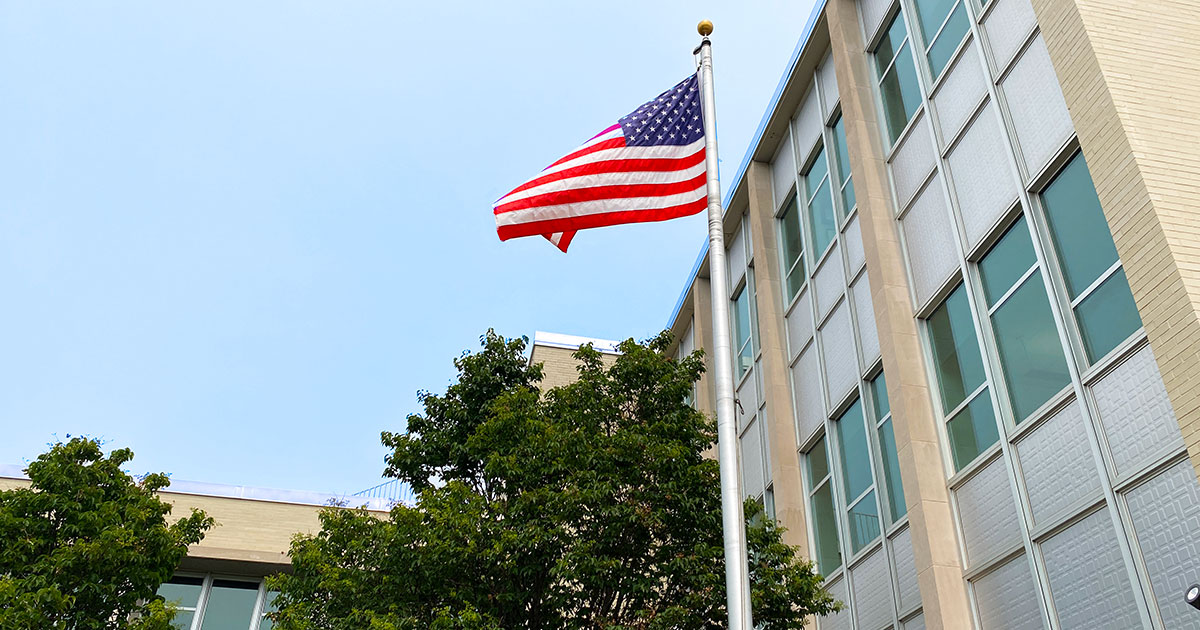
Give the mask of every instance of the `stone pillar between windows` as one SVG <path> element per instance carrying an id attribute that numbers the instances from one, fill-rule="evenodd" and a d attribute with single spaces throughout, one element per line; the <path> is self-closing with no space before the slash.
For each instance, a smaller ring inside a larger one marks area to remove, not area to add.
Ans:
<path id="1" fill-rule="evenodd" d="M 1035 0 L 1031 1 L 1101 203 L 1195 470 L 1200 476 L 1200 116 L 1196 88 L 1200 80 L 1200 7 L 1192 0 L 1159 0 L 1155 2 L 1130 2 L 1126 0 Z"/>
<path id="2" fill-rule="evenodd" d="M 825 13 L 829 31 L 865 250 L 867 268 L 893 420 L 898 456 L 926 625 L 930 629 L 958 630 L 973 627 L 963 574 L 939 441 L 940 420 L 933 410 L 931 392 L 895 219 L 881 132 L 881 122 L 876 108 L 874 76 L 870 67 L 854 0 L 828 0 Z"/>
<path id="3" fill-rule="evenodd" d="M 783 311 L 785 302 L 778 241 L 775 235 L 774 207 L 770 165 L 752 160 L 746 174 L 749 193 L 749 221 L 754 251 L 759 340 L 762 351 L 761 368 L 767 412 L 766 433 L 768 444 L 777 520 L 785 527 L 784 542 L 799 548 L 805 557 L 810 557 L 806 532 L 805 494 L 799 466 L 791 391 L 789 379 L 786 327 Z"/>
<path id="4" fill-rule="evenodd" d="M 704 350 L 705 372 L 696 384 L 696 408 L 711 417 L 715 417 L 715 394 L 713 390 L 712 378 L 714 362 L 712 348 L 709 343 L 712 338 L 712 311 L 709 279 L 698 275 L 693 282 L 692 290 L 693 312 L 693 339 L 695 348 Z M 711 454 L 716 458 L 715 446 Z"/>

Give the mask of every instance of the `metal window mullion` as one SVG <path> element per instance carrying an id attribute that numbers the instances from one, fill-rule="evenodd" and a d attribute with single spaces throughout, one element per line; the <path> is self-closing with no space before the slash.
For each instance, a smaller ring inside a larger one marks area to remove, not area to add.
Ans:
<path id="1" fill-rule="evenodd" d="M 1070 305 L 1072 311 L 1083 301 L 1098 289 L 1098 287 L 1114 275 L 1118 269 L 1122 268 L 1122 263 L 1119 258 L 1094 281 L 1077 296 L 1071 300 Z"/>
<path id="2" fill-rule="evenodd" d="M 197 602 L 191 625 L 191 630 L 199 630 L 201 626 L 205 610 L 206 610 L 209 598 L 211 594 L 213 582 L 213 576 L 210 572 L 204 575 L 201 587 L 201 592 Z"/>
<path id="3" fill-rule="evenodd" d="M 958 0 L 949 10 L 943 20 L 943 21 L 935 33 L 926 44 L 924 51 L 927 56 L 933 45 L 944 31 L 954 12 L 963 1 L 964 0 Z"/>
<path id="4" fill-rule="evenodd" d="M 992 306 L 986 308 L 986 294 L 984 297 L 984 302 L 989 318 L 1018 290 L 1039 268 L 1039 263 L 1035 261 L 996 301 Z"/>

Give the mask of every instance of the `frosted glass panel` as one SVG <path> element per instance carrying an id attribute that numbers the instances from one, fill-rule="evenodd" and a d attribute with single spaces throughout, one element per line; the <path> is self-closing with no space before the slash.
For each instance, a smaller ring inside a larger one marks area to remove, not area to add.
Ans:
<path id="1" fill-rule="evenodd" d="M 974 567 L 1000 553 L 1009 551 L 1020 543 L 1020 529 L 1018 516 L 1003 458 L 997 458 L 962 485 L 956 492 L 959 515 L 964 536 L 969 567 Z"/>
<path id="2" fill-rule="evenodd" d="M 981 630 L 1027 630 L 1045 628 L 1030 567 L 1025 555 L 1021 555 L 972 582 Z"/>
<path id="3" fill-rule="evenodd" d="M 1200 485 L 1189 462 L 1185 459 L 1145 483 L 1128 492 L 1128 505 L 1156 599 L 1166 628 L 1183 628 L 1196 623 L 1199 613 L 1185 603 L 1182 595 L 1191 584 L 1200 582 Z"/>
<path id="4" fill-rule="evenodd" d="M 797 155 L 800 161 L 797 167 L 802 168 L 806 165 L 821 137 L 821 132 L 823 125 L 818 98 L 815 90 L 810 88 L 803 101 L 797 114 L 794 127 L 796 138 Z"/>
<path id="5" fill-rule="evenodd" d="M 847 306 L 844 301 L 834 310 L 821 332 L 822 351 L 828 383 L 829 400 L 832 402 L 841 400 L 857 384 L 859 368 L 858 368 Z"/>
<path id="6" fill-rule="evenodd" d="M 925 630 L 926 626 L 923 614 L 919 614 L 903 623 L 903 630 Z"/>
<path id="7" fill-rule="evenodd" d="M 763 492 L 765 484 L 764 479 L 764 467 L 762 443 L 760 433 L 762 423 L 755 420 L 740 438 L 743 490 L 747 497 L 756 497 Z"/>
<path id="8" fill-rule="evenodd" d="M 790 133 L 786 133 L 771 164 L 773 191 L 773 202 L 776 208 L 782 205 L 790 191 L 795 186 L 797 170 L 792 149 Z"/>
<path id="9" fill-rule="evenodd" d="M 811 344 L 801 355 L 792 369 L 793 388 L 796 401 L 795 407 L 800 441 L 804 441 L 817 429 L 822 426 L 826 415 L 817 359 L 816 346 Z"/>
<path id="10" fill-rule="evenodd" d="M 1074 129 L 1045 44 L 1040 34 L 1022 55 L 1003 81 L 1002 86 L 1015 129 L 1027 172 L 1032 175 L 1041 171 L 1073 134 Z"/>
<path id="11" fill-rule="evenodd" d="M 978 44 L 970 43 L 949 71 L 932 99 L 937 112 L 938 126 L 945 144 L 950 143 L 987 94 L 987 83 L 979 57 Z"/>
<path id="12" fill-rule="evenodd" d="M 852 290 L 859 337 L 862 351 L 863 365 L 871 365 L 880 354 L 880 348 L 878 332 L 871 297 L 871 291 L 867 275 L 865 273 L 856 280 Z"/>
<path id="13" fill-rule="evenodd" d="M 859 628 L 863 630 L 877 630 L 889 625 L 893 619 L 893 610 L 892 591 L 885 554 L 880 550 L 876 550 L 851 570 L 855 601 L 855 615 Z"/>
<path id="14" fill-rule="evenodd" d="M 1090 446 L 1085 422 L 1077 402 L 1072 402 L 1069 406 L 1058 412 L 1043 424 L 1021 438 L 1016 446 L 1036 526 L 1044 524 L 1053 516 L 1089 497 L 1099 497 L 1101 490 L 1099 473 Z"/>
<path id="15" fill-rule="evenodd" d="M 727 241 L 729 245 L 727 248 L 727 261 L 729 272 L 729 285 L 731 288 L 736 286 L 744 274 L 747 262 L 746 258 L 745 241 L 742 230 L 739 227 Z"/>
<path id="16" fill-rule="evenodd" d="M 935 152 L 931 135 L 921 115 L 908 136 L 903 139 L 897 148 L 891 162 L 894 185 L 899 207 L 905 207 L 934 168 Z"/>
<path id="17" fill-rule="evenodd" d="M 847 223 L 844 233 L 843 243 L 845 244 L 847 253 L 847 260 L 849 265 L 850 273 L 852 277 L 862 268 L 865 263 L 865 253 L 858 214 Z"/>
<path id="18" fill-rule="evenodd" d="M 1010 165 L 1011 158 L 993 104 L 989 104 L 969 126 L 961 139 L 947 157 L 969 246 L 979 243 L 1017 198 L 1018 191 L 1016 179 Z"/>
<path id="19" fill-rule="evenodd" d="M 983 24 L 998 70 L 1004 69 L 1016 54 L 1036 24 L 1036 18 L 1029 0 L 990 0 L 995 5 L 985 19 Z"/>
<path id="20" fill-rule="evenodd" d="M 1183 448 L 1181 433 L 1150 348 L 1145 346 L 1103 378 L 1093 387 L 1103 426 L 1119 476 L 1124 476 L 1149 463 L 1154 454 L 1171 447 Z"/>
<path id="21" fill-rule="evenodd" d="M 895 569 L 898 581 L 897 585 L 899 594 L 899 611 L 903 613 L 921 604 L 918 581 L 915 566 L 914 552 L 912 548 L 910 531 L 907 527 L 892 538 L 892 546 Z"/>
<path id="22" fill-rule="evenodd" d="M 959 259 L 954 241 L 956 237 L 948 215 L 939 177 L 935 177 L 916 199 L 907 213 L 900 221 L 904 236 L 908 261 L 918 304 L 923 304 L 929 301 L 936 292 L 959 267 Z"/>
<path id="23" fill-rule="evenodd" d="M 824 106 L 824 114 L 826 118 L 832 113 L 839 100 L 837 83 L 833 61 L 831 56 L 827 56 L 822 64 L 818 69 L 817 76 Z"/>
<path id="24" fill-rule="evenodd" d="M 806 289 L 802 291 L 796 303 L 786 316 L 786 323 L 788 334 L 788 341 L 790 350 L 789 359 L 797 354 L 811 338 L 813 334 L 812 314 L 809 299 L 810 292 Z"/>
<path id="25" fill-rule="evenodd" d="M 741 403 L 741 410 L 736 411 L 738 419 L 738 427 L 740 431 L 750 420 L 755 415 L 758 405 L 755 376 L 751 375 L 742 382 L 736 393 L 737 400 Z"/>
<path id="26" fill-rule="evenodd" d="M 1129 629 L 1142 627 L 1126 569 L 1118 546 L 1112 521 L 1107 511 L 1101 509 L 1041 544 L 1052 596 L 1060 623 L 1063 629 Z"/>
<path id="27" fill-rule="evenodd" d="M 823 317 L 834 305 L 843 293 L 845 286 L 841 256 L 838 245 L 834 244 L 821 266 L 816 272 L 814 280 L 816 297 L 819 317 Z"/>
<path id="28" fill-rule="evenodd" d="M 844 578 L 838 580 L 827 585 L 827 591 L 837 600 L 846 603 L 847 607 L 841 611 L 819 619 L 819 626 L 820 630 L 850 630 L 851 627 L 849 602 Z"/>

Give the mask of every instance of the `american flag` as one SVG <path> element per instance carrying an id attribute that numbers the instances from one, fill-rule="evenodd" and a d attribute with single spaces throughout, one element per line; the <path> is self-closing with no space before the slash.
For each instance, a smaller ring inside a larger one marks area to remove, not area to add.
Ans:
<path id="1" fill-rule="evenodd" d="M 500 240 L 541 234 L 565 253 L 577 230 L 620 224 L 666 220 L 698 213 L 707 206 L 704 132 L 698 77 L 694 74 L 626 116 L 497 201 L 493 208 Z"/>

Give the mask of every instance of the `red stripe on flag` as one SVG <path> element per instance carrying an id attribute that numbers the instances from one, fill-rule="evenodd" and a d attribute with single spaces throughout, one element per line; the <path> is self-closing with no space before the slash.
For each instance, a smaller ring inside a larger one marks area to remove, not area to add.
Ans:
<path id="1" fill-rule="evenodd" d="M 627 146 L 623 136 L 602 141 L 590 146 L 584 147 L 575 151 L 547 166 L 544 170 L 548 169 L 568 161 L 579 158 L 598 151 L 616 148 L 622 148 Z"/>
<path id="2" fill-rule="evenodd" d="M 562 205 L 579 202 L 626 198 L 666 196 L 684 193 L 703 187 L 706 183 L 707 177 L 706 173 L 702 173 L 692 179 L 671 183 L 629 184 L 575 188 L 529 197 L 494 207 L 494 215 L 536 207 Z"/>
<path id="3" fill-rule="evenodd" d="M 702 147 L 692 155 L 678 158 L 611 159 L 594 162 L 556 172 L 536 178 L 512 190 L 501 199 L 530 188 L 552 182 L 570 178 L 602 173 L 625 172 L 664 172 L 688 169 L 704 161 L 705 151 Z"/>
<path id="4" fill-rule="evenodd" d="M 496 230 L 501 241 L 527 236 L 551 234 L 558 232 L 569 232 L 586 229 L 629 223 L 650 222 L 666 220 L 695 214 L 705 209 L 707 205 L 707 196 L 695 201 L 660 209 L 634 210 L 602 213 L 500 226 Z"/>

